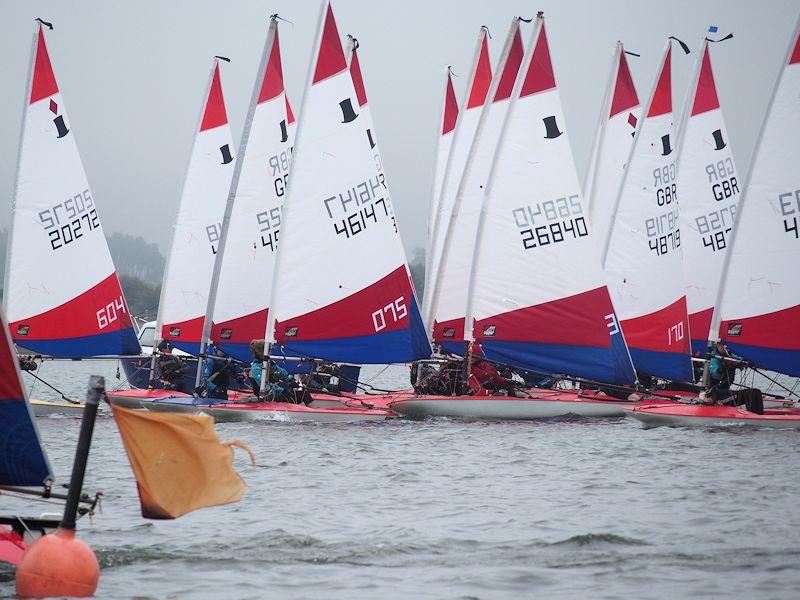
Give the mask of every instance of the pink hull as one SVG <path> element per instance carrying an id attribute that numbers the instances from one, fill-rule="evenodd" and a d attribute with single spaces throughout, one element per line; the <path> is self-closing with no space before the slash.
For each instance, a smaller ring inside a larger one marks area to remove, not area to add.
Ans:
<path id="1" fill-rule="evenodd" d="M 763 415 L 755 414 L 740 407 L 693 404 L 676 404 L 637 406 L 627 411 L 627 415 L 641 422 L 645 427 L 668 426 L 703 426 L 726 425 L 743 425 L 773 428 L 800 428 L 800 409 L 765 409 Z"/>

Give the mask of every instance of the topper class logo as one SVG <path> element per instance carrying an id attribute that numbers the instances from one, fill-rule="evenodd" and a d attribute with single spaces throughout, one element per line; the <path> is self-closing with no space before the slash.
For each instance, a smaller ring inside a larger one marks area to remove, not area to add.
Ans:
<path id="1" fill-rule="evenodd" d="M 17 331 L 17 335 L 24 336 L 26 336 L 29 332 L 30 326 L 26 324 L 23 324 L 18 326 Z"/>
<path id="2" fill-rule="evenodd" d="M 293 327 L 287 327 L 285 330 L 285 334 L 284 332 L 285 337 L 296 337 L 298 332 L 298 327 L 296 326 L 291 326 Z"/>
<path id="3" fill-rule="evenodd" d="M 728 326 L 727 335 L 732 336 L 740 336 L 742 331 L 742 327 L 743 327 L 742 323 L 735 323 Z"/>
<path id="4" fill-rule="evenodd" d="M 287 126 L 286 120 L 285 119 L 280 122 L 280 128 L 281 136 L 280 143 L 284 143 L 289 140 L 288 139 L 288 135 Z"/>
<path id="5" fill-rule="evenodd" d="M 234 160 L 229 147 L 229 144 L 226 144 L 220 147 L 220 151 L 222 156 L 222 164 L 228 164 Z"/>
<path id="6" fill-rule="evenodd" d="M 171 327 L 169 331 L 169 335 L 172 337 L 179 337 L 181 333 L 181 328 L 179 327 Z"/>
<path id="7" fill-rule="evenodd" d="M 227 339 L 225 340 L 231 339 L 232 335 L 232 329 L 230 328 L 225 328 L 227 329 L 222 329 L 220 335 L 220 339 Z"/>
<path id="8" fill-rule="evenodd" d="M 343 120 L 342 123 L 349 123 L 355 120 L 359 115 L 355 112 L 353 107 L 351 98 L 347 98 L 339 103 L 342 113 Z"/>
<path id="9" fill-rule="evenodd" d="M 49 108 L 52 114 L 57 115 L 53 120 L 53 122 L 56 127 L 58 140 L 64 137 L 69 133 L 69 129 L 65 124 L 63 115 L 58 115 L 59 108 L 56 102 L 51 99 L 49 104 Z"/>
<path id="10" fill-rule="evenodd" d="M 483 331 L 483 335 L 486 337 L 492 337 L 495 335 L 496 331 L 496 326 L 494 325 L 490 325 L 486 327 L 485 327 Z"/>
<path id="11" fill-rule="evenodd" d="M 448 338 L 453 338 L 455 335 L 455 328 L 449 327 L 448 328 L 444 328 L 442 335 L 443 337 Z"/>

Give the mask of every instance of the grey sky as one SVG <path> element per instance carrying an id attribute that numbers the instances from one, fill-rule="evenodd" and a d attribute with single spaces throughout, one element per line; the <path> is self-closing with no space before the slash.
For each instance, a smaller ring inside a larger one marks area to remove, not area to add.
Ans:
<path id="1" fill-rule="evenodd" d="M 55 29 L 48 37 L 51 56 L 85 166 L 107 232 L 128 232 L 167 247 L 212 55 L 223 54 L 233 61 L 223 67 L 223 82 L 228 110 L 237 145 L 270 14 L 276 12 L 295 24 L 281 23 L 281 40 L 285 80 L 294 108 L 299 109 L 319 7 L 318 0 L 220 1 L 137 0 L 27 1 L 0 0 L 0 51 L 3 57 L 0 103 L 0 226 L 6 226 L 13 186 L 24 91 L 34 16 L 53 21 Z M 641 99 L 649 92 L 666 36 L 675 34 L 696 49 L 709 23 L 719 26 L 721 35 L 733 30 L 735 38 L 713 49 L 719 95 L 740 172 L 746 173 L 756 136 L 800 6 L 796 0 L 553 1 L 405 0 L 401 2 L 333 0 L 340 34 L 354 33 L 361 42 L 360 59 L 403 239 L 408 250 L 424 244 L 444 65 L 453 64 L 460 99 L 479 26 L 490 27 L 492 59 L 495 63 L 512 15 L 533 16 L 538 9 L 545 12 L 552 57 L 580 177 L 584 176 L 613 46 L 618 38 L 641 57 L 629 61 Z M 674 52 L 673 77 L 676 110 L 682 103 L 693 57 Z"/>

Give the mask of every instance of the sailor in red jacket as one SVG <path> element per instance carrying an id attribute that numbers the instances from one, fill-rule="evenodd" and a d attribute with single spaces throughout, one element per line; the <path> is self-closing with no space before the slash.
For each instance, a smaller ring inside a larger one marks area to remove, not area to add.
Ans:
<path id="1" fill-rule="evenodd" d="M 472 395 L 491 395 L 499 390 L 505 390 L 507 396 L 516 397 L 514 382 L 501 376 L 493 364 L 479 356 L 474 356 L 472 359 L 469 382 L 469 385 Z"/>

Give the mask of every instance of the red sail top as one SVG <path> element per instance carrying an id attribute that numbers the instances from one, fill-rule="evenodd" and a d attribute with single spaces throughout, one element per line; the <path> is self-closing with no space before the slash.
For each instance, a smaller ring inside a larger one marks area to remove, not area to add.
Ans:
<path id="1" fill-rule="evenodd" d="M 286 111 L 287 115 L 287 120 L 288 124 L 291 124 L 295 122 L 295 118 L 289 101 L 288 99 L 288 95 L 285 94 L 284 98 L 285 98 Z"/>
<path id="2" fill-rule="evenodd" d="M 475 71 L 466 109 L 484 105 L 491 83 L 492 75 L 486 30 L 484 28 L 482 43 L 478 61 Z"/>
<path id="3" fill-rule="evenodd" d="M 38 36 L 32 81 L 30 103 L 31 104 L 41 99 L 49 97 L 58 92 L 58 87 L 49 57 L 41 24 L 39 25 Z"/>
<path id="4" fill-rule="evenodd" d="M 528 68 L 521 90 L 520 97 L 524 97 L 533 94 L 555 88 L 556 84 L 553 71 L 544 23 L 542 23 L 541 30 L 538 36 L 532 59 Z"/>
<path id="5" fill-rule="evenodd" d="M 609 118 L 639 105 L 639 101 L 624 51 L 621 51 L 617 76 L 614 89 Z"/>
<path id="6" fill-rule="evenodd" d="M 800 36 L 799 34 L 796 40 L 795 39 L 795 44 L 792 52 L 790 57 L 789 64 L 793 64 L 800 63 Z"/>
<path id="7" fill-rule="evenodd" d="M 358 100 L 359 106 L 363 106 L 367 104 L 367 98 L 364 85 L 358 57 L 356 49 L 353 49 L 351 56 L 350 69 L 351 75 Z"/>
<path id="8" fill-rule="evenodd" d="M 506 99 L 510 97 L 521 65 L 524 53 L 522 37 L 518 26 L 515 33 L 514 39 L 501 74 L 496 93 L 493 101 L 495 102 Z"/>
<path id="9" fill-rule="evenodd" d="M 282 65 L 279 40 L 278 31 L 276 27 L 273 42 L 267 64 L 258 100 L 258 104 L 278 97 L 284 90 L 284 84 L 282 72 Z"/>
<path id="10" fill-rule="evenodd" d="M 200 132 L 224 125 L 228 122 L 223 95 L 219 71 L 219 65 L 216 63 L 208 97 L 200 128 Z"/>
<path id="11" fill-rule="evenodd" d="M 692 116 L 719 108 L 720 104 L 718 98 L 710 58 L 709 48 L 706 46 L 702 60 L 701 67 L 698 79 L 692 111 Z"/>
<path id="12" fill-rule="evenodd" d="M 448 74 L 443 121 L 442 135 L 445 135 L 454 130 L 456 123 L 459 109 L 450 72 L 448 70 Z"/>
<path id="13" fill-rule="evenodd" d="M 667 51 L 666 55 L 656 86 L 650 107 L 647 117 L 653 117 L 672 112 L 671 75 L 671 45 Z"/>
<path id="14" fill-rule="evenodd" d="M 313 80 L 313 85 L 336 74 L 346 69 L 347 65 L 331 5 L 328 3 L 327 10 Z"/>

